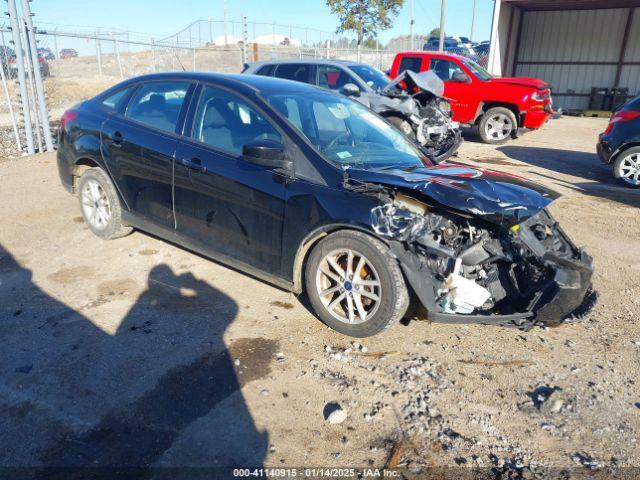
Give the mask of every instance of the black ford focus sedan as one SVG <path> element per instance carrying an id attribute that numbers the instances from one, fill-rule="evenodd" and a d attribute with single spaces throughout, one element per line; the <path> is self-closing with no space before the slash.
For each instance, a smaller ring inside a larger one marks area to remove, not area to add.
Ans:
<path id="1" fill-rule="evenodd" d="M 306 292 L 317 317 L 339 332 L 360 337 L 376 334 L 406 315 L 411 298 L 424 307 L 431 320 L 457 323 L 474 322 L 530 328 L 536 325 L 556 325 L 585 302 L 592 273 L 591 257 L 574 245 L 545 208 L 557 195 L 520 177 L 454 164 L 435 164 L 419 147 L 370 110 L 346 97 L 301 83 L 267 77 L 182 72 L 150 75 L 127 80 L 64 113 L 59 132 L 58 168 L 63 186 L 78 196 L 81 212 L 90 229 L 102 239 L 114 239 L 138 228 L 296 293 Z"/>

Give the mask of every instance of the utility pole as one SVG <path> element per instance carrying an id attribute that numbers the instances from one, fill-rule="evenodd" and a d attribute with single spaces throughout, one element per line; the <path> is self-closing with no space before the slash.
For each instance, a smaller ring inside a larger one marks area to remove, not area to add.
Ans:
<path id="1" fill-rule="evenodd" d="M 10 18 L 12 38 L 14 43 L 16 58 L 18 80 L 22 107 L 25 129 L 27 149 L 28 154 L 35 154 L 33 139 L 33 134 L 31 121 L 29 104 L 24 66 L 25 65 L 19 25 L 15 0 L 7 0 L 8 8 L 8 14 Z"/>
<path id="2" fill-rule="evenodd" d="M 439 46 L 439 50 L 440 52 L 444 51 L 445 28 L 446 1 L 447 0 L 442 0 L 441 5 L 441 10 L 440 29 Z"/>
<path id="3" fill-rule="evenodd" d="M 223 14 L 224 34 L 224 45 L 227 46 L 228 44 L 228 38 L 227 17 L 227 0 L 223 0 Z M 243 24 L 245 20 L 246 22 L 246 18 L 243 17 Z"/>
<path id="4" fill-rule="evenodd" d="M 476 5 L 476 0 L 472 0 L 473 2 L 472 12 L 472 16 L 470 34 L 469 40 L 473 42 L 474 32 L 475 23 Z"/>
<path id="5" fill-rule="evenodd" d="M 414 40 L 414 25 L 415 21 L 414 16 L 414 0 L 410 0 L 410 23 L 409 27 L 410 35 L 410 50 L 413 51 L 415 47 Z"/>

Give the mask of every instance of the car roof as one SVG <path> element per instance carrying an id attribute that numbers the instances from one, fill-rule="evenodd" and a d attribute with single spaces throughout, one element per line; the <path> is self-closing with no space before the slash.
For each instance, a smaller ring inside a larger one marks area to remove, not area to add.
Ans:
<path id="1" fill-rule="evenodd" d="M 108 90 L 110 91 L 129 84 L 162 80 L 181 81 L 179 80 L 191 81 L 211 82 L 240 90 L 250 90 L 255 93 L 259 92 L 263 92 L 268 94 L 318 92 L 328 93 L 328 90 L 305 83 L 296 81 L 264 76 L 247 74 L 238 74 L 203 72 L 163 72 L 161 73 L 148 74 L 129 79 L 119 84 L 115 87 Z"/>
<path id="2" fill-rule="evenodd" d="M 457 58 L 461 60 L 466 60 L 467 57 L 453 53 L 436 51 L 427 51 L 421 50 L 419 51 L 410 51 L 398 52 L 397 56 L 398 55 L 419 55 L 428 56 L 437 55 L 445 57 L 453 57 Z"/>
<path id="3" fill-rule="evenodd" d="M 284 64 L 299 64 L 303 63 L 307 64 L 330 65 L 338 65 L 347 67 L 361 65 L 366 65 L 364 64 L 348 60 L 332 59 L 288 59 L 282 60 L 279 59 L 275 60 L 267 60 L 250 63 L 250 67 L 252 68 L 263 65 Z"/>

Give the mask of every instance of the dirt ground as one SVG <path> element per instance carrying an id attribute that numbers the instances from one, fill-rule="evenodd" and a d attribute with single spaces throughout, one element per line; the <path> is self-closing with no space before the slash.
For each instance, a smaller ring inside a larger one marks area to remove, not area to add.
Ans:
<path id="1" fill-rule="evenodd" d="M 0 466 L 94 465 L 326 467 L 399 465 L 407 476 L 419 478 L 426 467 L 456 467 L 455 476 L 474 472 L 480 476 L 577 475 L 600 468 L 640 467 L 640 370 L 639 288 L 640 282 L 640 193 L 617 184 L 609 168 L 600 165 L 594 153 L 597 133 L 603 130 L 607 120 L 565 117 L 498 148 L 467 140 L 456 160 L 508 171 L 548 185 L 564 195 L 551 208 L 571 237 L 594 257 L 599 304 L 585 320 L 550 329 L 520 330 L 476 325 L 455 326 L 417 321 L 397 325 L 378 336 L 356 342 L 325 327 L 291 294 L 140 232 L 107 243 L 92 235 L 82 221 L 76 200 L 59 185 L 54 155 L 0 161 L 0 446 Z M 348 415 L 343 423 L 329 424 L 322 413 L 331 402 L 339 403 Z"/>

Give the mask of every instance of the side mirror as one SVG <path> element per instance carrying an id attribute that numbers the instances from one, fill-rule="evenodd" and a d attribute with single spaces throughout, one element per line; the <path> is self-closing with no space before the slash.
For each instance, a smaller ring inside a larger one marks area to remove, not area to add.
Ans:
<path id="1" fill-rule="evenodd" d="M 360 95 L 360 90 L 358 86 L 352 83 L 347 83 L 342 87 L 341 92 L 342 94 L 346 96 L 350 96 L 359 97 Z"/>
<path id="2" fill-rule="evenodd" d="M 270 168 L 288 176 L 293 176 L 294 171 L 293 162 L 286 159 L 285 154 L 284 147 L 281 143 L 271 140 L 264 139 L 260 140 L 255 140 L 243 146 L 242 151 L 243 159 L 248 162 Z"/>
<path id="3" fill-rule="evenodd" d="M 452 80 L 459 83 L 470 83 L 471 81 L 470 77 L 464 72 L 461 70 L 456 70 L 453 74 L 452 76 Z"/>

